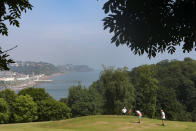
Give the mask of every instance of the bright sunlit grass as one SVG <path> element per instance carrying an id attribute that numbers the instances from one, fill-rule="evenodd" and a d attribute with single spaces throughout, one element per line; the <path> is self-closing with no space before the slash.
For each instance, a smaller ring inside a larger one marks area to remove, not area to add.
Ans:
<path id="1" fill-rule="evenodd" d="M 121 130 L 142 131 L 196 131 L 196 123 L 192 122 L 186 122 L 170 121 L 166 121 L 166 126 L 161 126 L 161 120 L 150 119 L 146 118 L 142 118 L 142 122 L 141 124 L 137 123 L 137 117 L 131 116 L 125 116 L 105 115 L 99 115 L 95 116 L 91 116 L 81 117 L 70 119 L 58 121 L 42 122 L 25 123 L 19 124 L 4 124 L 0 125 L 0 131 L 68 131 L 72 130 L 93 131 L 108 131 Z"/>

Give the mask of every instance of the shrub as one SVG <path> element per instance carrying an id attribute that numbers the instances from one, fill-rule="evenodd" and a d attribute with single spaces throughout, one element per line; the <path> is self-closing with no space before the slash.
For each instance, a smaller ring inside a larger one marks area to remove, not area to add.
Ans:
<path id="1" fill-rule="evenodd" d="M 18 95 L 27 95 L 27 94 L 31 96 L 35 102 L 50 98 L 52 97 L 47 93 L 46 93 L 44 88 L 36 88 L 30 87 L 32 88 L 27 88 L 20 91 L 19 91 Z"/>
<path id="2" fill-rule="evenodd" d="M 8 123 L 9 117 L 9 112 L 8 105 L 4 99 L 2 98 L 0 98 L 0 123 Z"/>
<path id="3" fill-rule="evenodd" d="M 50 99 L 43 100 L 39 102 L 38 107 L 39 105 L 38 114 L 38 120 L 40 121 L 57 120 L 68 118 L 71 116 L 71 111 L 70 109 L 67 105 L 63 103 L 50 98 Z"/>
<path id="4" fill-rule="evenodd" d="M 31 96 L 27 95 L 25 96 L 21 95 L 19 96 L 18 96 L 13 104 L 13 121 L 16 122 L 29 122 L 33 121 L 37 119 L 37 105 L 33 100 Z"/>

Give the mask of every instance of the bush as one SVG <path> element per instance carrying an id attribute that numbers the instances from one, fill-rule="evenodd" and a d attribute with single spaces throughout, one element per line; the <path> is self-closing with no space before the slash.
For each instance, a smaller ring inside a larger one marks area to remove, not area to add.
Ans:
<path id="1" fill-rule="evenodd" d="M 27 88 L 20 91 L 19 91 L 18 95 L 27 95 L 27 94 L 31 96 L 35 102 L 50 98 L 52 97 L 47 93 L 46 93 L 44 88 L 36 88 L 30 87 L 32 88 Z"/>
<path id="2" fill-rule="evenodd" d="M 196 122 L 196 108 L 195 108 L 192 113 L 191 116 L 192 114 L 192 121 Z"/>
<path id="3" fill-rule="evenodd" d="M 9 119 L 9 112 L 8 105 L 4 99 L 2 98 L 0 98 L 0 121 L 1 125 L 3 123 L 8 123 Z"/>
<path id="4" fill-rule="evenodd" d="M 55 100 L 50 98 L 50 99 L 43 100 L 39 102 L 38 107 L 39 105 L 38 114 L 38 120 L 41 121 L 58 120 L 68 118 L 71 116 L 71 111 L 69 107 L 65 104 L 61 102 L 59 102 Z"/>
<path id="5" fill-rule="evenodd" d="M 82 88 L 81 85 L 77 85 L 79 86 L 73 86 L 70 88 L 69 89 L 68 101 L 68 105 L 71 109 L 72 110 L 72 114 L 75 118 L 77 116 L 81 116 L 92 115 L 99 114 L 101 113 L 102 103 L 100 96 L 96 91 L 96 90 L 92 88 L 88 89 L 86 88 Z"/>
<path id="6" fill-rule="evenodd" d="M 27 88 L 22 90 L 17 94 L 22 95 L 29 95 L 33 98 L 34 102 L 36 102 L 38 106 L 37 111 L 38 109 L 38 117 L 37 121 L 57 120 L 63 119 L 65 118 L 69 118 L 70 116 L 70 109 L 66 106 L 67 105 L 61 102 L 58 102 L 52 98 L 49 94 L 45 92 L 45 89 L 41 88 Z"/>
<path id="7" fill-rule="evenodd" d="M 5 89 L 5 90 L 0 91 L 0 98 L 3 98 L 6 102 L 8 106 L 8 109 L 10 113 L 9 122 L 13 122 L 13 103 L 14 103 L 17 96 L 14 91 L 13 91 L 9 89 Z"/>
<path id="8" fill-rule="evenodd" d="M 15 92 L 9 89 L 5 89 L 5 90 L 0 91 L 0 98 L 2 98 L 6 101 L 9 106 L 11 106 L 11 105 L 15 100 L 17 95 L 14 93 Z"/>
<path id="9" fill-rule="evenodd" d="M 25 96 L 22 95 L 18 96 L 13 104 L 13 121 L 16 122 L 30 122 L 36 120 L 38 118 L 37 115 L 37 105 L 33 100 L 31 96 L 27 95 Z"/>

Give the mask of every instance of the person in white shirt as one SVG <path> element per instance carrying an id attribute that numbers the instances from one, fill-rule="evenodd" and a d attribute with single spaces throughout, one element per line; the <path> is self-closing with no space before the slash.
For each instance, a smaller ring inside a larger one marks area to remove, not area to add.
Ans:
<path id="1" fill-rule="evenodd" d="M 124 107 L 122 110 L 122 114 L 125 115 L 126 115 L 127 109 Z"/>
<path id="2" fill-rule="evenodd" d="M 162 123 L 163 127 L 165 125 L 164 120 L 166 119 L 165 114 L 163 110 L 161 110 L 161 115 Z"/>
<path id="3" fill-rule="evenodd" d="M 138 110 L 136 110 L 136 112 L 138 116 L 138 121 L 139 119 L 138 123 L 141 123 L 142 113 Z"/>

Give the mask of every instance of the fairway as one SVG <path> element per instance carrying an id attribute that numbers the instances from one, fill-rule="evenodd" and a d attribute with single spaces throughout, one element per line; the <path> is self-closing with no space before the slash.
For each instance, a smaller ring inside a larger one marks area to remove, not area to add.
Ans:
<path id="1" fill-rule="evenodd" d="M 184 122 L 170 121 L 166 121 L 166 126 L 161 126 L 161 120 L 159 120 L 144 118 L 142 119 L 142 123 L 140 124 L 137 123 L 137 117 L 131 116 L 125 116 L 105 115 L 99 115 L 95 116 L 88 116 L 75 118 L 64 120 L 59 121 L 41 122 L 26 123 L 18 124 L 1 124 L 0 127 L 0 131 L 70 131 L 74 130 L 89 131 L 110 131 L 119 130 L 144 131 L 196 131 L 196 123 L 192 122 Z"/>

